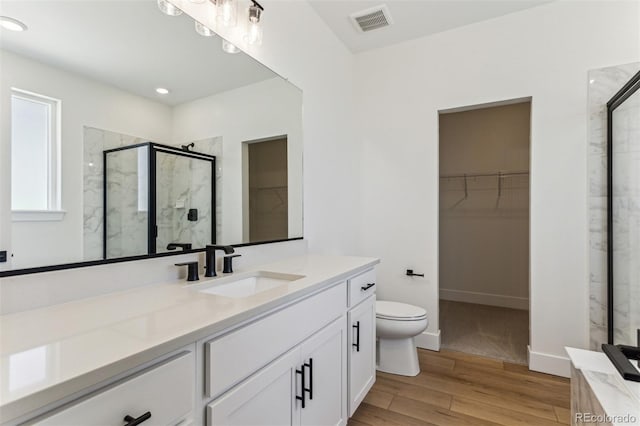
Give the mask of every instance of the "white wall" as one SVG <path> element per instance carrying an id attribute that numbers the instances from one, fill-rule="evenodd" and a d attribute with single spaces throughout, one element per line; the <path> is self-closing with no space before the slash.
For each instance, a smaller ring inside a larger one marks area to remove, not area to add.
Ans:
<path id="1" fill-rule="evenodd" d="M 222 222 L 220 243 L 233 244 L 244 242 L 243 235 L 243 204 L 242 143 L 277 136 L 288 135 L 288 179 L 289 237 L 300 237 L 303 233 L 302 225 L 303 177 L 302 93 L 290 84 L 279 78 L 271 79 L 179 105 L 173 108 L 173 144 L 180 144 L 195 140 L 221 136 L 223 145 L 221 163 L 216 166 L 222 168 Z"/>
<path id="2" fill-rule="evenodd" d="M 3 196 L 0 209 L 3 213 L 0 236 L 0 247 L 16 254 L 12 262 L 0 263 L 0 268 L 15 269 L 28 267 L 81 261 L 83 257 L 83 139 L 84 125 L 137 136 L 166 144 L 171 138 L 171 108 L 167 106 L 41 63 L 2 49 L 0 59 L 2 66 L 2 74 L 0 82 L 0 127 L 2 134 L 0 145 L 0 157 L 9 159 L 0 169 L 0 192 Z M 11 217 L 5 213 L 10 212 L 10 148 L 10 100 L 12 87 L 34 92 L 61 100 L 62 130 L 61 152 L 62 164 L 62 207 L 67 213 L 61 222 L 11 222 Z"/>
<path id="3" fill-rule="evenodd" d="M 385 259 L 379 268 L 379 297 L 420 304 L 429 311 L 429 330 L 418 340 L 423 347 L 438 347 L 438 110 L 515 98 L 532 97 L 531 174 L 531 353 L 530 366 L 536 370 L 566 375 L 569 371 L 563 346 L 588 347 L 587 166 L 587 69 L 637 61 L 640 54 L 639 2 L 598 2 L 557 2 L 446 32 L 358 55 L 356 63 L 359 127 L 363 141 L 362 206 L 363 211 L 361 253 Z M 402 275 L 408 266 L 426 274 L 425 279 L 409 278 Z"/>

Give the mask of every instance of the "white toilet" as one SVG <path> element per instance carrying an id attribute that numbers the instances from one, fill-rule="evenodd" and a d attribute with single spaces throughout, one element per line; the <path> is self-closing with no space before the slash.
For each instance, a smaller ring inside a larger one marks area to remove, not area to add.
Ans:
<path id="1" fill-rule="evenodd" d="M 417 376 L 420 372 L 417 351 L 413 338 L 424 331 L 428 326 L 427 312 L 423 308 L 403 303 L 378 300 L 376 305 L 377 357 L 377 369 L 384 372 L 407 376 Z"/>

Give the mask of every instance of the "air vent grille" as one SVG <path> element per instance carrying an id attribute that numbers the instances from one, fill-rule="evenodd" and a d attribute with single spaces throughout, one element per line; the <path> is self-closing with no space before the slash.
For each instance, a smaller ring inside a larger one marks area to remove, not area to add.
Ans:
<path id="1" fill-rule="evenodd" d="M 390 25 L 393 23 L 388 9 L 386 5 L 382 5 L 355 13 L 349 16 L 357 29 L 362 32 L 366 32 L 385 27 Z"/>

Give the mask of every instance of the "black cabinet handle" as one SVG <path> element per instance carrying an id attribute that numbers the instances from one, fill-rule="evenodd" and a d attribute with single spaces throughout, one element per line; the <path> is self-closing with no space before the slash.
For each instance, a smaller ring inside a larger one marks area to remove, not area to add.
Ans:
<path id="1" fill-rule="evenodd" d="M 308 363 L 303 364 L 303 368 L 308 367 L 309 369 L 309 388 L 304 388 L 304 385 L 303 388 L 303 392 L 308 392 L 309 396 L 309 400 L 313 400 L 313 360 L 314 359 L 310 358 Z"/>
<path id="2" fill-rule="evenodd" d="M 357 352 L 361 351 L 360 350 L 360 323 L 358 320 L 355 325 L 351 326 L 356 329 L 356 343 L 352 343 L 352 346 L 355 347 Z"/>
<path id="3" fill-rule="evenodd" d="M 375 286 L 375 283 L 369 283 L 365 286 L 362 286 L 361 289 L 361 291 L 365 291 L 369 289 L 374 286 Z"/>
<path id="4" fill-rule="evenodd" d="M 301 402 L 301 406 L 304 410 L 305 406 L 305 370 L 306 372 L 304 365 L 303 365 L 301 370 L 295 369 L 296 374 L 301 374 L 301 396 L 296 395 L 296 400 L 300 400 Z"/>
<path id="5" fill-rule="evenodd" d="M 151 418 L 151 414 L 150 410 L 139 417 L 135 418 L 129 415 L 124 416 L 124 421 L 127 422 L 125 426 L 134 426 L 138 425 Z"/>

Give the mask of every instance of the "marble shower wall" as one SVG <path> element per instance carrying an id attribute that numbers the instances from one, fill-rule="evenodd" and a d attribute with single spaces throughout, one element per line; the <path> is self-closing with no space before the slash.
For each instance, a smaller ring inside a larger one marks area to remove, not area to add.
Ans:
<path id="1" fill-rule="evenodd" d="M 211 168 L 209 162 L 158 153 L 159 165 L 157 171 L 158 201 L 158 219 L 159 237 L 157 243 L 158 251 L 165 251 L 168 242 L 192 242 L 195 247 L 201 247 L 210 242 L 211 217 L 210 204 L 210 182 Z M 138 210 L 138 149 L 129 149 L 110 154 L 108 162 L 109 220 L 107 232 L 108 244 L 108 257 L 121 257 L 147 253 L 147 212 Z M 146 142 L 140 138 L 85 126 L 84 136 L 83 208 L 84 212 L 83 247 L 84 261 L 102 259 L 103 249 L 103 151 Z M 216 187 L 216 233 L 218 240 L 221 234 L 221 205 L 222 171 L 219 166 L 222 152 L 222 137 L 197 140 L 192 150 L 217 156 L 217 166 L 215 171 Z M 198 222 L 191 222 L 185 219 L 190 205 L 194 207 L 198 206 Z M 183 200 L 185 208 L 178 207 Z M 188 185 L 196 190 L 187 191 Z M 112 200 L 118 200 L 117 205 L 112 204 Z"/>
<path id="2" fill-rule="evenodd" d="M 211 242 L 211 186 L 212 172 L 211 163 L 204 160 L 187 158 L 170 154 L 158 153 L 158 164 L 157 179 L 158 237 L 156 245 L 158 251 L 165 251 L 168 243 L 173 242 L 190 242 L 196 247 L 203 247 Z M 193 151 L 214 155 L 219 158 L 222 148 L 221 138 L 212 138 L 194 142 Z M 190 208 L 198 208 L 198 221 L 190 221 L 186 218 Z M 220 218 L 220 200 L 221 194 L 216 193 L 216 217 Z M 219 173 L 216 173 L 216 187 L 221 189 Z M 216 224 L 216 235 L 220 235 L 220 219 Z"/>
<path id="3" fill-rule="evenodd" d="M 142 139 L 132 136 L 84 126 L 83 177 L 83 261 L 98 260 L 103 259 L 103 181 L 104 177 L 103 164 L 103 151 L 110 149 L 146 142 Z M 109 234 L 110 238 L 115 238 L 117 228 L 113 228 Z M 137 151 L 132 149 L 128 155 L 134 156 Z M 146 230 L 145 232 L 145 249 L 146 253 Z M 137 251 L 136 246 L 131 249 Z M 136 181 L 134 187 L 138 187 Z M 129 218 L 134 221 L 134 217 Z"/>
<path id="4" fill-rule="evenodd" d="M 589 140 L 588 155 L 589 189 L 590 293 L 590 349 L 600 351 L 600 345 L 607 342 L 607 229 L 607 140 L 606 103 L 640 68 L 640 63 L 636 63 L 593 70 L 588 72 L 588 103 L 589 121 L 588 136 Z M 621 305 L 616 307 L 616 311 L 621 314 L 628 311 L 629 306 L 640 306 L 639 294 L 636 287 L 634 296 L 621 301 Z M 632 154 L 626 153 L 622 155 L 635 158 L 636 164 L 640 156 L 639 151 Z M 624 325 L 624 321 L 617 320 L 615 333 L 624 332 L 618 325 Z M 628 269 L 622 265 L 615 270 Z"/>

